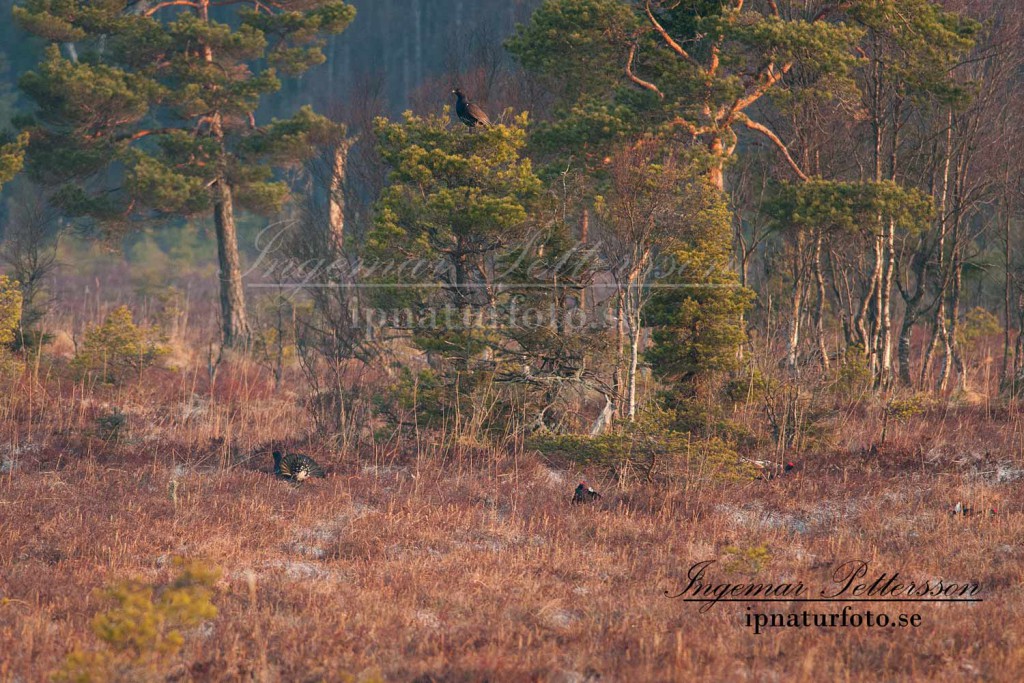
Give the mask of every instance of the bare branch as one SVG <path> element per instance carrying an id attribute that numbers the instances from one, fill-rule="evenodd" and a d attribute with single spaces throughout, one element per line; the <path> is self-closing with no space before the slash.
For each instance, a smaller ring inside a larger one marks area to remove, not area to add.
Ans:
<path id="1" fill-rule="evenodd" d="M 759 132 L 773 142 L 780 151 L 794 172 L 801 180 L 806 181 L 810 179 L 801 169 L 791 155 L 787 147 L 773 131 L 764 125 L 752 120 L 744 114 L 738 114 L 736 119 L 750 129 Z"/>
<path id="2" fill-rule="evenodd" d="M 853 2 L 849 0 L 845 0 L 832 4 L 826 5 L 817 12 L 811 21 L 819 21 L 828 16 L 831 12 L 844 10 L 853 5 Z"/>
<path id="3" fill-rule="evenodd" d="M 116 137 L 115 140 L 119 142 L 127 141 L 128 142 L 133 142 L 135 141 L 151 135 L 166 135 L 177 130 L 173 128 L 162 128 L 158 129 L 148 129 L 140 130 L 130 134 L 123 134 Z"/>
<path id="4" fill-rule="evenodd" d="M 696 126 L 693 122 L 689 121 L 682 117 L 677 116 L 669 122 L 669 126 L 677 126 L 683 128 L 694 137 L 711 132 L 711 128 L 708 126 Z"/>
<path id="5" fill-rule="evenodd" d="M 188 7 L 198 8 L 199 4 L 190 0 L 171 0 L 164 2 L 162 2 L 150 8 L 143 13 L 143 16 L 150 17 L 154 14 L 162 9 L 173 6 L 190 6 Z"/>
<path id="6" fill-rule="evenodd" d="M 625 70 L 626 74 L 630 81 L 641 87 L 656 93 L 660 99 L 664 99 L 664 94 L 653 83 L 644 80 L 636 76 L 633 72 L 632 68 L 637 48 L 635 42 L 630 48 L 628 59 Z"/>
<path id="7" fill-rule="evenodd" d="M 650 1 L 646 1 L 645 11 L 648 18 L 652 25 L 669 47 L 680 56 L 695 66 L 700 65 L 674 40 L 657 20 L 652 13 L 650 6 Z"/>
<path id="8" fill-rule="evenodd" d="M 759 99 L 772 87 L 777 83 L 792 69 L 793 63 L 792 62 L 785 64 L 781 69 L 776 70 L 773 63 L 768 64 L 761 72 L 756 79 L 760 84 L 745 95 L 736 100 L 733 105 L 729 108 L 729 115 L 732 116 L 743 111 Z"/>

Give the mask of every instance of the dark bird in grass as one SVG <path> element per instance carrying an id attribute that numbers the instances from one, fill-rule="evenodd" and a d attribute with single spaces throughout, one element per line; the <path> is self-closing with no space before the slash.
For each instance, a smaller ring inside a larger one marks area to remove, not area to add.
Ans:
<path id="1" fill-rule="evenodd" d="M 743 460 L 749 463 L 756 469 L 757 473 L 755 478 L 769 480 L 779 476 L 793 474 L 797 469 L 798 465 L 790 460 L 781 465 L 770 461 L 759 460 L 755 460 L 744 458 Z"/>
<path id="2" fill-rule="evenodd" d="M 977 514 L 985 514 L 984 512 L 975 510 L 975 508 L 968 506 L 964 506 L 962 502 L 957 502 L 950 514 L 954 516 L 974 516 Z M 987 513 L 990 516 L 995 516 L 998 511 L 994 508 L 990 508 Z"/>
<path id="3" fill-rule="evenodd" d="M 291 453 L 284 455 L 278 451 L 273 451 L 275 475 L 294 482 L 300 482 L 311 477 L 324 478 L 325 474 L 321 466 L 314 460 L 306 455 Z"/>
<path id="4" fill-rule="evenodd" d="M 468 100 L 463 92 L 459 89 L 455 89 L 451 92 L 457 96 L 456 109 L 456 113 L 459 119 L 465 124 L 470 127 L 474 127 L 478 125 L 487 126 L 491 125 L 489 118 L 482 108 Z"/>
<path id="5" fill-rule="evenodd" d="M 572 500 L 572 504 L 584 504 L 594 502 L 602 497 L 601 495 L 584 481 L 581 481 L 575 490 Z"/>

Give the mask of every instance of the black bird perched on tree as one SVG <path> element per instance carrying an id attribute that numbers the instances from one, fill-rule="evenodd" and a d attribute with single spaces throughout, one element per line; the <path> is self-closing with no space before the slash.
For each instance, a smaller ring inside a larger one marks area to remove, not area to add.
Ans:
<path id="1" fill-rule="evenodd" d="M 282 478 L 296 482 L 300 482 L 311 477 L 325 478 L 325 473 L 321 466 L 314 460 L 306 455 L 291 453 L 282 456 L 281 452 L 273 451 L 274 463 L 274 474 Z"/>
<path id="2" fill-rule="evenodd" d="M 601 495 L 584 481 L 581 481 L 575 490 L 572 500 L 572 504 L 580 504 L 591 503 L 601 498 Z"/>
<path id="3" fill-rule="evenodd" d="M 465 124 L 470 127 L 474 127 L 478 125 L 487 126 L 491 125 L 489 118 L 482 108 L 477 105 L 470 102 L 461 89 L 456 88 L 451 92 L 457 96 L 456 109 L 456 113 L 459 119 Z"/>

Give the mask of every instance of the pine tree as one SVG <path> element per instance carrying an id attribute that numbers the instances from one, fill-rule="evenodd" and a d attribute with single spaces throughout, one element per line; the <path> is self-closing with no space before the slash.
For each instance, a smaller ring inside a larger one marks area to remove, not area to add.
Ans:
<path id="1" fill-rule="evenodd" d="M 8 82 L 10 68 L 5 54 L 0 50 L 0 189 L 20 171 L 23 163 L 24 149 L 28 139 L 26 134 L 15 137 L 6 132 L 14 113 L 15 96 Z"/>
<path id="2" fill-rule="evenodd" d="M 681 142 L 697 141 L 708 156 L 708 178 L 720 189 L 724 188 L 723 169 L 737 147 L 737 129 L 744 128 L 766 137 L 778 149 L 797 177 L 806 176 L 775 131 L 752 117 L 751 109 L 782 83 L 784 78 L 797 66 L 823 77 L 842 77 L 850 72 L 861 31 L 833 18 L 842 2 L 805 15 L 803 10 L 781 13 L 775 1 L 757 5 L 738 0 L 699 0 L 692 2 L 673 2 L 614 0 L 547 0 L 509 42 L 509 48 L 527 69 L 546 75 L 561 89 L 563 112 L 554 125 L 576 140 L 582 127 L 588 131 L 583 137 L 591 144 L 643 131 Z"/>
<path id="3" fill-rule="evenodd" d="M 24 133 L 14 138 L 0 134 L 0 188 L 9 181 L 21 170 L 24 157 L 24 150 L 28 141 L 28 135 Z"/>
<path id="4" fill-rule="evenodd" d="M 355 9 L 340 0 L 280 0 L 261 2 L 195 0 L 154 2 L 59 0 L 30 0 L 13 10 L 16 18 L 26 30 L 51 43 L 37 69 L 22 76 L 20 87 L 39 108 L 31 132 L 27 166 L 33 178 L 59 188 L 55 198 L 67 213 L 92 217 L 109 226 L 156 215 L 212 213 L 218 242 L 223 342 L 228 345 L 239 343 L 248 333 L 235 216 L 237 207 L 267 214 L 278 210 L 288 197 L 288 188 L 272 171 L 296 163 L 309 156 L 316 141 L 337 133 L 335 124 L 303 107 L 291 118 L 258 125 L 254 115 L 262 100 L 279 90 L 278 70 L 291 77 L 325 61 L 321 50 L 324 36 L 342 32 L 354 18 Z M 74 45 L 65 57 L 60 45 Z"/>
<path id="5" fill-rule="evenodd" d="M 745 311 L 749 308 L 753 293 L 740 285 L 729 264 L 731 226 L 729 209 L 723 195 L 717 192 L 703 192 L 690 209 L 690 226 L 686 238 L 667 245 L 674 271 L 659 280 L 661 285 L 645 309 L 643 322 L 652 328 L 652 347 L 644 354 L 655 375 L 675 388 L 670 406 L 692 395 L 695 381 L 716 372 L 732 370 L 737 364 L 736 350 L 747 338 L 741 322 Z"/>
<path id="6" fill-rule="evenodd" d="M 376 225 L 369 237 L 368 251 L 385 262 L 430 263 L 431 267 L 423 272 L 394 273 L 389 281 L 405 278 L 401 285 L 422 284 L 424 289 L 396 289 L 388 305 L 418 310 L 427 306 L 447 307 L 454 325 L 440 323 L 436 329 L 416 329 L 418 345 L 450 359 L 460 369 L 468 368 L 494 344 L 485 330 L 473 323 L 481 312 L 498 306 L 501 293 L 494 277 L 494 259 L 527 236 L 530 203 L 539 195 L 541 184 L 534 174 L 530 160 L 520 156 L 526 140 L 527 115 L 518 116 L 513 123 L 470 132 L 460 126 L 452 128 L 448 115 L 419 117 L 407 112 L 403 122 L 377 121 L 376 126 L 382 156 L 392 169 L 391 179 L 379 203 Z"/>

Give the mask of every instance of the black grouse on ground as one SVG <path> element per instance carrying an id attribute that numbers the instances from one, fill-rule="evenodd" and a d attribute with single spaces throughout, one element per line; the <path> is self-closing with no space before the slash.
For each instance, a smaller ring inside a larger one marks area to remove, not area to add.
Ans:
<path id="1" fill-rule="evenodd" d="M 981 510 L 977 510 L 973 507 L 969 506 L 964 506 L 963 502 L 957 502 L 950 514 L 954 516 L 973 516 L 977 514 L 983 515 L 985 512 Z M 990 508 L 987 513 L 990 516 L 995 516 L 998 511 L 994 508 Z"/>
<path id="2" fill-rule="evenodd" d="M 491 125 L 489 118 L 482 108 L 475 104 L 471 103 L 465 95 L 460 89 L 457 88 L 452 91 L 457 97 L 456 108 L 456 113 L 459 119 L 465 124 L 470 127 L 474 127 L 478 125 L 487 126 Z"/>
<path id="3" fill-rule="evenodd" d="M 782 465 L 769 461 L 743 458 L 744 461 L 749 463 L 757 469 L 756 479 L 771 480 L 778 476 L 794 474 L 799 466 L 795 463 L 789 460 Z"/>
<path id="4" fill-rule="evenodd" d="M 273 454 L 275 475 L 294 482 L 300 482 L 310 477 L 325 478 L 325 473 L 321 466 L 313 459 L 303 454 L 289 453 L 284 455 L 279 451 L 274 451 Z"/>
<path id="5" fill-rule="evenodd" d="M 593 502 L 601 498 L 601 495 L 584 481 L 581 481 L 575 490 L 572 500 L 572 504 L 583 504 Z"/>

